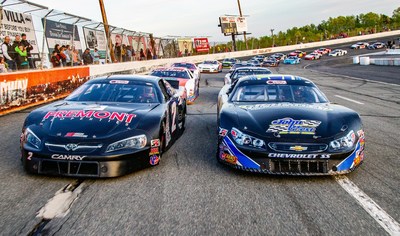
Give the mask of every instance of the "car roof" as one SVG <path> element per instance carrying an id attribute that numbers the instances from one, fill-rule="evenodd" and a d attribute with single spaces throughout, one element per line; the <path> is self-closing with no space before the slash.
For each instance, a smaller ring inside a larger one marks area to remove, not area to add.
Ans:
<path id="1" fill-rule="evenodd" d="M 299 76 L 280 74 L 266 74 L 262 75 L 252 75 L 241 77 L 238 82 L 241 83 L 247 81 L 266 81 L 271 80 L 286 81 L 288 85 L 289 84 L 293 83 L 298 84 L 313 84 L 314 86 L 314 83 L 308 79 Z"/>
<path id="2" fill-rule="evenodd" d="M 261 70 L 259 69 L 269 71 L 269 69 L 262 67 L 257 67 L 251 66 L 253 67 L 247 66 L 245 67 L 240 67 L 235 69 L 235 71 L 244 70 Z"/>
<path id="3" fill-rule="evenodd" d="M 162 79 L 156 76 L 144 75 L 135 75 L 137 74 L 129 75 L 125 75 L 119 74 L 117 75 L 103 76 L 92 79 L 88 81 L 88 83 L 92 83 L 109 81 L 113 80 L 128 81 L 136 81 L 149 82 L 154 83 L 155 81 L 157 82 Z"/>
<path id="4" fill-rule="evenodd" d="M 184 67 L 159 67 L 161 68 L 157 68 L 152 71 L 181 71 L 179 72 L 184 71 L 188 71 L 188 69 Z"/>

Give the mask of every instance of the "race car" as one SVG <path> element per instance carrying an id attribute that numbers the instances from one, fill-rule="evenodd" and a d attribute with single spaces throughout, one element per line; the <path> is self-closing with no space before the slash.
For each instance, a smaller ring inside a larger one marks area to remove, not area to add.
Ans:
<path id="1" fill-rule="evenodd" d="M 304 57 L 307 53 L 303 51 L 297 50 L 294 51 L 288 54 L 290 55 L 287 56 L 296 56 L 300 58 Z"/>
<path id="2" fill-rule="evenodd" d="M 233 58 L 227 58 L 223 59 L 222 63 L 222 67 L 225 68 L 230 68 L 236 63 L 241 62 L 237 59 Z"/>
<path id="3" fill-rule="evenodd" d="M 359 166 L 364 160 L 364 149 L 365 141 L 363 127 L 359 114 L 346 107 L 330 103 L 325 96 L 312 81 L 300 77 L 288 75 L 258 75 L 241 77 L 226 90 L 227 85 L 221 89 L 218 99 L 218 128 L 219 134 L 216 157 L 219 162 L 241 170 L 271 174 L 294 175 L 332 175 L 349 173 Z"/>
<path id="4" fill-rule="evenodd" d="M 225 75 L 224 80 L 224 84 L 231 84 L 238 79 L 244 76 L 251 75 L 270 74 L 272 73 L 269 69 L 260 67 L 242 67 L 236 69 L 232 72 Z"/>
<path id="5" fill-rule="evenodd" d="M 259 60 L 255 59 L 251 59 L 246 62 L 252 64 L 252 65 L 257 67 L 261 65 L 261 62 Z"/>
<path id="6" fill-rule="evenodd" d="M 150 74 L 150 75 L 160 77 L 166 79 L 174 79 L 179 81 L 179 85 L 185 87 L 187 92 L 187 104 L 192 104 L 196 100 L 199 95 L 200 87 L 199 80 L 200 82 L 199 78 L 195 78 L 191 72 L 187 68 L 181 67 L 163 67 L 153 70 Z"/>
<path id="7" fill-rule="evenodd" d="M 367 47 L 367 49 L 371 49 L 369 50 L 373 49 L 372 50 L 384 48 L 386 47 L 386 44 L 381 42 L 374 42 L 376 43 L 369 44 Z"/>
<path id="8" fill-rule="evenodd" d="M 347 54 L 347 50 L 340 49 L 336 49 L 332 51 L 327 55 L 332 56 L 343 56 Z"/>
<path id="9" fill-rule="evenodd" d="M 312 52 L 314 53 L 311 53 L 305 56 L 304 59 L 307 60 L 316 60 L 321 58 L 322 56 L 322 54 L 316 52 Z"/>
<path id="10" fill-rule="evenodd" d="M 163 79 L 154 76 L 134 75 L 111 75 L 90 80 L 71 93 L 67 98 L 34 110 L 27 117 L 23 125 L 20 141 L 21 157 L 23 166 L 27 173 L 79 177 L 114 177 L 124 175 L 135 170 L 159 164 L 163 154 L 184 131 L 186 115 L 186 105 L 177 94 L 170 84 Z"/>
<path id="11" fill-rule="evenodd" d="M 269 57 L 273 57 L 280 61 L 284 61 L 282 60 L 286 59 L 287 56 L 283 53 L 276 53 L 272 55 Z"/>
<path id="12" fill-rule="evenodd" d="M 261 63 L 265 58 L 265 56 L 261 55 L 257 55 L 252 58 L 250 59 L 252 60 L 256 60 L 260 62 Z"/>
<path id="13" fill-rule="evenodd" d="M 177 62 L 172 64 L 171 67 L 183 67 L 189 69 L 192 74 L 194 78 L 196 78 L 200 79 L 200 71 L 198 67 L 197 67 L 195 63 L 185 62 Z"/>
<path id="14" fill-rule="evenodd" d="M 262 67 L 275 67 L 279 66 L 280 61 L 273 57 L 268 57 L 270 58 L 265 58 L 263 62 L 261 64 Z"/>
<path id="15" fill-rule="evenodd" d="M 212 72 L 217 73 L 222 72 L 222 63 L 216 60 L 207 60 L 198 65 L 199 70 L 203 73 L 206 72 Z"/>
<path id="16" fill-rule="evenodd" d="M 369 46 L 369 44 L 365 42 L 359 42 L 350 46 L 351 49 L 363 49 Z"/>
<path id="17" fill-rule="evenodd" d="M 250 63 L 247 61 L 242 61 L 238 63 L 236 63 L 234 64 L 229 71 L 229 73 L 230 73 L 236 69 L 238 68 L 245 67 L 254 67 L 254 64 Z"/>
<path id="18" fill-rule="evenodd" d="M 299 64 L 301 59 L 295 56 L 290 56 L 286 58 L 283 62 L 285 64 Z"/>
<path id="19" fill-rule="evenodd" d="M 320 48 L 314 51 L 315 52 L 316 52 L 323 55 L 330 53 L 332 50 L 329 48 Z"/>

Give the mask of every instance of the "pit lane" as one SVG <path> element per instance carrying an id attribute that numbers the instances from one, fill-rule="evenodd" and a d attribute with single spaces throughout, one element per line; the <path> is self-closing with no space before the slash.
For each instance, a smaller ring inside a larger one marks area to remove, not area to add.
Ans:
<path id="1" fill-rule="evenodd" d="M 42 233 L 50 235 L 85 235 L 89 234 L 114 235 L 138 234 L 217 235 L 223 234 L 312 235 L 383 235 L 387 233 L 332 177 L 280 177 L 243 173 L 218 164 L 215 159 L 216 147 L 216 104 L 218 92 L 223 83 L 224 74 L 202 74 L 200 96 L 193 105 L 189 106 L 185 133 L 164 156 L 159 166 L 143 170 L 120 178 L 110 179 L 88 179 L 83 181 L 85 187 L 71 207 L 69 212 L 64 218 L 54 218 L 43 227 Z M 359 112 L 363 120 L 366 132 L 366 159 L 361 168 L 346 176 L 352 181 L 398 222 L 400 221 L 399 159 L 400 87 L 371 81 L 352 79 L 344 75 L 322 73 L 313 68 L 330 60 L 326 57 L 319 61 L 302 62 L 298 65 L 282 65 L 271 70 L 280 73 L 301 75 L 314 81 L 332 102 L 347 106 Z M 75 181 L 74 179 L 39 176 L 29 176 L 25 174 L 19 161 L 19 135 L 26 112 L 22 112 L 0 117 L 0 148 L 1 152 L 0 187 L 0 209 L 2 213 L 0 227 L 4 235 L 27 234 L 43 220 L 35 215 L 59 190 Z M 361 78 L 372 80 L 386 68 L 374 66 L 374 74 Z M 358 104 L 341 98 L 336 95 L 364 103 Z M 366 49 L 355 52 L 349 50 L 349 53 L 365 53 Z M 312 65 L 312 69 L 303 67 L 308 64 Z M 339 66 L 332 73 L 343 68 Z M 344 57 L 335 60 L 348 60 Z"/>

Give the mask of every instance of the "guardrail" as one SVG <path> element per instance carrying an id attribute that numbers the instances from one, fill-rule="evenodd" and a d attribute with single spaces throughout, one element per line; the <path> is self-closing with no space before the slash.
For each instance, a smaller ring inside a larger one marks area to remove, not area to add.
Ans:
<path id="1" fill-rule="evenodd" d="M 144 73 L 161 66 L 167 66 L 175 62 L 192 62 L 197 63 L 209 59 L 220 60 L 229 57 L 243 57 L 252 56 L 260 54 L 271 53 L 327 46 L 338 44 L 342 44 L 360 41 L 365 41 L 377 38 L 396 36 L 400 36 L 400 30 L 386 32 L 362 36 L 325 41 L 302 44 L 279 47 L 258 49 L 252 50 L 214 54 L 201 55 L 186 57 L 141 61 L 127 62 L 115 64 L 96 65 L 68 68 L 20 72 L 0 74 L 0 116 L 12 112 L 55 100 L 64 97 L 74 89 L 90 78 L 105 75 L 120 73 Z"/>

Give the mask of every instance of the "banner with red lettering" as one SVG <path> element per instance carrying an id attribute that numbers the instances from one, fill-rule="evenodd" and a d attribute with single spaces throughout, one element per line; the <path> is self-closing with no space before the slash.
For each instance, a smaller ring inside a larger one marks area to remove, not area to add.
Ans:
<path id="1" fill-rule="evenodd" d="M 197 52 L 209 52 L 210 47 L 209 45 L 208 38 L 194 38 L 194 42 L 195 48 Z"/>

